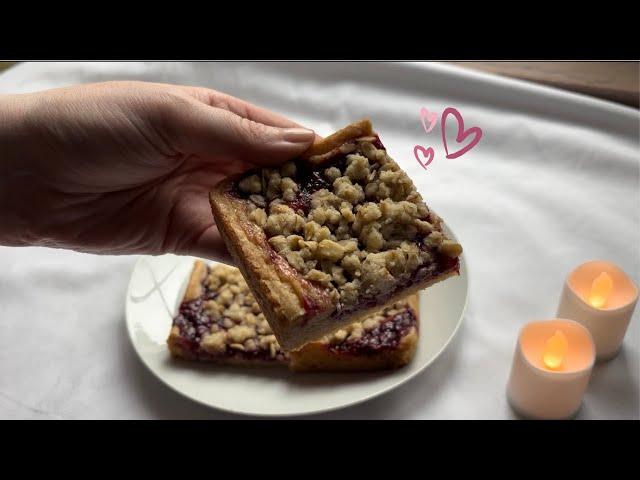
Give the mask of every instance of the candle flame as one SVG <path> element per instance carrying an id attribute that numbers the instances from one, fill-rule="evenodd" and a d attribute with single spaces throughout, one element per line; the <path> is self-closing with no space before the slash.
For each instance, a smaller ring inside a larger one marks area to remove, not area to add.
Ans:
<path id="1" fill-rule="evenodd" d="M 613 281 L 610 275 L 603 271 L 599 276 L 594 279 L 589 296 L 589 303 L 596 308 L 601 308 L 605 305 L 610 294 L 613 288 Z"/>
<path id="2" fill-rule="evenodd" d="M 546 341 L 545 350 L 543 354 L 543 364 L 550 369 L 555 370 L 560 368 L 568 350 L 568 340 L 561 330 L 556 330 L 555 334 Z"/>

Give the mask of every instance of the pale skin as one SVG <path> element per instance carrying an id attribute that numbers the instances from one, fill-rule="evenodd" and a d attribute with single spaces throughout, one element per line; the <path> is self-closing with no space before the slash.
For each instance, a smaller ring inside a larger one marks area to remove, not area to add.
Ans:
<path id="1" fill-rule="evenodd" d="M 0 95 L 0 245 L 17 246 L 38 245 L 104 254 L 152 254 L 173 253 L 199 256 L 230 263 L 230 258 L 213 220 L 208 198 L 210 188 L 225 176 L 256 166 L 277 165 L 297 156 L 309 147 L 315 137 L 315 133 L 277 114 L 216 91 L 203 88 L 140 82 L 105 82 L 18 95 Z"/>

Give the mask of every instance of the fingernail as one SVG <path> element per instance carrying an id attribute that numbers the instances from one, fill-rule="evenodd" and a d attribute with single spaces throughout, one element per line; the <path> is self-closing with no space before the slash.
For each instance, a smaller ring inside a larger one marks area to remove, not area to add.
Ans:
<path id="1" fill-rule="evenodd" d="M 282 130 L 282 136 L 283 140 L 293 143 L 308 143 L 312 141 L 315 137 L 315 133 L 311 130 L 303 128 L 287 128 Z"/>

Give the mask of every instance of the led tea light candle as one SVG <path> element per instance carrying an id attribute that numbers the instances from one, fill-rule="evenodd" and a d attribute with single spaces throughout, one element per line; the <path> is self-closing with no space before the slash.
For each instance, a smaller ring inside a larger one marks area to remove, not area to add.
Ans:
<path id="1" fill-rule="evenodd" d="M 590 331 L 596 346 L 597 360 L 605 360 L 614 357 L 620 349 L 638 298 L 638 288 L 630 278 L 621 269 L 611 262 L 597 260 L 582 264 L 570 273 L 565 282 L 557 313 L 558 317 L 571 319 L 580 322 Z"/>
<path id="2" fill-rule="evenodd" d="M 529 323 L 522 328 L 519 335 L 507 389 L 508 400 L 515 411 L 528 418 L 543 419 L 565 419 L 574 416 L 580 407 L 595 360 L 595 347 L 589 331 L 580 324 L 571 320 L 556 319 Z"/>

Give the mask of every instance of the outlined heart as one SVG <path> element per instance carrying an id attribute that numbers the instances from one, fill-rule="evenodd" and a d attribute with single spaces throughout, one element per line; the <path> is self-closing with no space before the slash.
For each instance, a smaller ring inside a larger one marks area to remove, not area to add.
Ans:
<path id="1" fill-rule="evenodd" d="M 443 144 L 446 152 L 446 159 L 452 159 L 457 158 L 465 153 L 475 146 L 481 140 L 483 133 L 479 127 L 472 127 L 464 131 L 464 122 L 458 110 L 452 107 L 447 107 L 442 113 L 441 127 Z M 474 138 L 465 146 L 459 150 L 449 154 L 449 150 L 446 137 L 446 122 L 449 115 L 452 115 L 456 118 L 458 131 L 455 139 L 457 143 L 462 143 L 469 135 L 474 135 Z"/>
<path id="2" fill-rule="evenodd" d="M 433 160 L 434 156 L 434 152 L 433 148 L 429 147 L 425 149 L 425 148 L 420 145 L 416 145 L 414 148 L 414 155 L 419 164 L 426 170 L 426 168 Z M 427 160 L 425 164 L 420 160 L 419 153 L 420 151 Z"/>
<path id="3" fill-rule="evenodd" d="M 439 114 L 436 112 L 431 112 L 426 108 L 420 108 L 420 115 L 421 121 L 423 128 L 427 134 L 432 131 L 435 127 L 437 123 Z M 426 125 L 425 120 L 429 122 L 429 126 L 427 129 L 427 123 Z"/>

